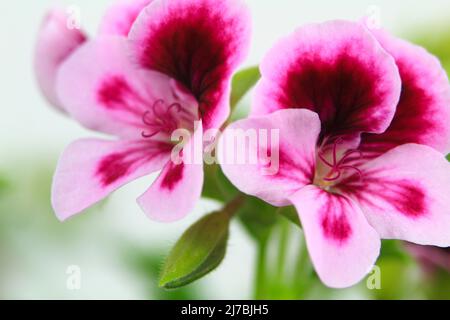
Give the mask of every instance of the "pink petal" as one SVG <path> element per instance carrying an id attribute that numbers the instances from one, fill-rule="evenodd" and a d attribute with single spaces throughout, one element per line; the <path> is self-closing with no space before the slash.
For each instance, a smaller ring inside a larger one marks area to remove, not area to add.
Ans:
<path id="1" fill-rule="evenodd" d="M 88 42 L 67 60 L 61 68 L 58 79 L 58 93 L 68 112 L 77 120 L 86 127 L 90 129 L 131 139 L 140 139 L 147 128 L 144 120 L 146 112 L 151 111 L 158 102 L 162 100 L 162 104 L 167 107 L 178 102 L 182 107 L 193 113 L 197 113 L 197 103 L 194 98 L 179 91 L 172 80 L 167 76 L 157 72 L 137 69 L 129 60 L 128 39 L 121 37 L 105 37 Z"/>
<path id="2" fill-rule="evenodd" d="M 107 10 L 100 25 L 99 32 L 100 35 L 113 35 L 128 36 L 130 30 L 133 24 L 143 9 L 154 0 L 116 0 Z"/>
<path id="3" fill-rule="evenodd" d="M 322 137 L 330 135 L 343 135 L 363 132 L 380 133 L 386 130 L 393 117 L 400 93 L 400 80 L 398 70 L 392 57 L 386 53 L 372 35 L 359 24 L 345 21 L 334 21 L 325 23 L 308 25 L 299 29 L 292 35 L 281 40 L 266 56 L 261 65 L 262 79 L 257 86 L 254 98 L 253 115 L 267 114 L 277 110 L 289 108 L 308 108 L 318 113 L 322 123 Z"/>
<path id="4" fill-rule="evenodd" d="M 355 175 L 346 179 L 340 187 L 341 191 L 350 196 L 358 202 L 371 225 L 378 231 L 382 238 L 391 239 L 400 239 L 424 245 L 450 246 L 450 211 L 449 207 L 450 195 L 450 165 L 442 154 L 427 146 L 413 144 L 409 144 L 395 148 L 376 159 L 368 162 L 360 168 L 362 172 L 362 179 Z"/>
<path id="5" fill-rule="evenodd" d="M 171 146 L 160 143 L 148 141 L 106 141 L 93 139 L 75 141 L 64 152 L 59 161 L 54 177 L 52 191 L 52 204 L 57 216 L 61 220 L 66 220 L 104 198 L 109 194 L 123 185 L 138 178 L 149 174 L 162 168 L 169 158 Z"/>
<path id="6" fill-rule="evenodd" d="M 153 184 L 137 201 L 142 209 L 151 219 L 162 222 L 171 222 L 179 220 L 183 218 L 192 211 L 201 197 L 204 175 L 203 171 L 202 144 L 201 145 L 203 130 L 200 124 L 192 138 L 183 149 L 184 154 L 189 152 L 192 160 L 188 162 L 185 157 L 180 164 L 171 161 L 167 164 L 156 181 Z M 195 141 L 200 141 L 200 148 L 196 149 Z M 195 161 L 194 152 L 197 152 L 197 156 L 198 162 Z"/>
<path id="7" fill-rule="evenodd" d="M 69 29 L 67 25 L 68 17 L 64 11 L 58 9 L 54 9 L 47 14 L 40 28 L 34 53 L 34 67 L 39 87 L 46 98 L 52 105 L 62 111 L 64 109 L 56 93 L 56 76 L 60 66 L 86 39 L 85 33 L 77 29 Z"/>
<path id="8" fill-rule="evenodd" d="M 230 81 L 233 71 L 246 55 L 250 41 L 250 15 L 248 10 L 241 0 L 162 0 L 154 2 L 146 8 L 137 20 L 130 33 L 130 38 L 134 43 L 139 63 L 144 67 L 164 73 L 174 78 L 184 85 L 199 100 L 203 121 L 206 128 L 218 127 L 227 119 L 229 112 L 229 103 Z"/>
<path id="9" fill-rule="evenodd" d="M 320 121 L 317 115 L 309 110 L 290 109 L 282 110 L 266 116 L 245 119 L 234 123 L 227 128 L 220 139 L 219 148 L 220 163 L 224 173 L 237 188 L 243 192 L 260 198 L 271 204 L 278 206 L 289 205 L 288 197 L 303 187 L 313 182 L 315 170 L 315 147 L 320 131 Z M 249 139 L 237 139 L 237 135 L 245 136 L 248 132 L 249 137 L 254 136 L 254 143 L 249 143 Z M 279 143 L 270 140 L 271 135 L 278 130 L 279 136 Z M 270 155 L 273 160 L 269 163 L 265 158 Z M 238 157 L 242 157 L 244 161 L 240 161 Z M 255 159 L 251 161 L 253 154 Z"/>
<path id="10" fill-rule="evenodd" d="M 307 186 L 291 197 L 292 202 L 297 208 L 303 228 L 310 256 L 317 272 L 322 281 L 328 286 L 338 288 L 349 287 L 359 282 L 372 268 L 379 254 L 380 246 L 380 239 L 376 231 L 369 225 L 360 208 L 351 200 L 344 196 L 327 192 L 314 186 Z"/>
<path id="11" fill-rule="evenodd" d="M 450 151 L 450 87 L 446 73 L 437 58 L 428 53 L 425 49 L 389 35 L 384 32 L 377 32 L 376 36 L 384 48 L 394 57 L 399 68 L 402 84 L 402 92 L 393 122 L 385 133 L 378 135 L 363 135 L 361 149 L 368 157 L 375 157 L 399 145 L 410 143 L 426 144 L 447 155 Z"/>

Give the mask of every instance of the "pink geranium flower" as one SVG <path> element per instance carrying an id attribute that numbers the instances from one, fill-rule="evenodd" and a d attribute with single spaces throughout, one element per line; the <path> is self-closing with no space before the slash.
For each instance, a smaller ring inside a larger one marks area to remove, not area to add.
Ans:
<path id="1" fill-rule="evenodd" d="M 183 217 L 192 210 L 201 193 L 203 182 L 203 164 L 173 163 L 170 156 L 174 146 L 170 135 L 177 129 L 187 129 L 201 138 L 204 128 L 220 127 L 229 115 L 229 97 L 231 77 L 234 70 L 243 59 L 248 49 L 250 25 L 249 12 L 240 0 L 227 0 L 219 2 L 212 0 L 154 0 L 142 11 L 128 33 L 127 21 L 134 21 L 136 7 L 132 6 L 128 20 L 115 14 L 124 13 L 124 8 L 108 11 L 106 16 L 110 24 L 103 22 L 99 38 L 86 43 L 67 59 L 60 68 L 57 83 L 58 96 L 68 113 L 87 128 L 116 136 L 116 140 L 109 141 L 96 139 L 80 140 L 70 145 L 62 155 L 55 174 L 52 193 L 52 203 L 58 218 L 64 220 L 85 209 L 128 182 L 162 169 L 161 173 L 155 182 L 138 200 L 141 207 L 151 218 L 162 221 L 172 221 Z M 185 150 L 191 151 L 194 139 L 185 144 Z M 200 125 L 194 129 L 194 121 L 199 121 Z"/>
<path id="2" fill-rule="evenodd" d="M 225 132 L 220 145 L 226 147 L 225 141 L 233 137 L 233 129 L 247 130 L 280 129 L 279 158 L 279 172 L 274 175 L 265 175 L 265 163 L 241 165 L 222 163 L 223 170 L 230 180 L 245 193 L 256 196 L 276 206 L 295 205 L 301 220 L 311 258 L 319 276 L 330 287 L 347 287 L 359 282 L 371 269 L 379 255 L 380 239 L 401 239 L 420 244 L 446 247 L 450 245 L 450 167 L 443 154 L 449 153 L 450 89 L 448 80 L 438 61 L 423 49 L 380 32 L 374 35 L 359 24 L 342 20 L 305 26 L 281 41 L 268 53 L 261 66 L 262 78 L 256 89 L 252 117 L 233 124 Z M 240 141 L 263 157 L 262 145 Z"/>
<path id="3" fill-rule="evenodd" d="M 48 102 L 61 111 L 65 112 L 64 107 L 59 100 L 56 90 L 56 80 L 59 69 L 63 62 L 83 44 L 87 41 L 87 37 L 86 33 L 75 25 L 73 19 L 78 18 L 70 16 L 70 13 L 56 7 L 48 12 L 39 30 L 34 55 L 34 64 L 36 77 L 41 90 Z M 107 10 L 100 25 L 99 31 L 99 35 L 117 35 L 127 36 L 134 22 L 139 14 L 152 0 L 120 0 L 114 2 Z"/>
<path id="4" fill-rule="evenodd" d="M 47 13 L 39 30 L 34 55 L 34 66 L 36 78 L 39 86 L 43 94 L 50 104 L 59 110 L 65 112 L 56 92 L 56 81 L 57 73 L 61 64 L 80 46 L 86 41 L 87 37 L 83 31 L 75 28 L 69 28 L 68 21 L 68 16 L 62 9 L 53 9 Z"/>

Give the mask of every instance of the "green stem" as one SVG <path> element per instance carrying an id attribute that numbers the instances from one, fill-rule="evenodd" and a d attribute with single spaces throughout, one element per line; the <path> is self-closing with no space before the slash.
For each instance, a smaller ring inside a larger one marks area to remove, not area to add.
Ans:
<path id="1" fill-rule="evenodd" d="M 258 242 L 258 248 L 256 266 L 255 286 L 254 293 L 255 299 L 259 300 L 267 298 L 266 294 L 267 286 L 267 238 Z"/>
<path id="2" fill-rule="evenodd" d="M 278 250 L 277 277 L 277 283 L 282 284 L 284 279 L 285 273 L 286 272 L 285 267 L 288 243 L 289 233 L 289 227 L 290 227 L 288 222 L 284 220 L 280 220 L 280 233 Z"/>
<path id="3" fill-rule="evenodd" d="M 304 299 L 306 296 L 311 283 L 310 279 L 311 267 L 308 254 L 306 243 L 304 237 L 303 239 L 300 248 L 295 267 L 295 278 L 293 282 L 295 287 L 294 287 L 296 294 L 299 299 Z"/>
<path id="4" fill-rule="evenodd" d="M 247 198 L 246 197 L 244 194 L 239 194 L 232 200 L 228 203 L 226 205 L 223 210 L 225 212 L 229 215 L 230 218 L 233 217 L 244 204 Z"/>

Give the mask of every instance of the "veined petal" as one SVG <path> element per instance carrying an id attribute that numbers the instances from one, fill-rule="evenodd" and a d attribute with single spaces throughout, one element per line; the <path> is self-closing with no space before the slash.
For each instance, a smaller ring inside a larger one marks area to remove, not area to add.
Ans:
<path id="1" fill-rule="evenodd" d="M 142 209 L 151 219 L 162 222 L 171 222 L 179 220 L 183 218 L 193 210 L 197 202 L 201 197 L 204 178 L 202 150 L 203 146 L 202 143 L 203 129 L 200 123 L 191 139 L 182 150 L 182 161 L 176 164 L 172 159 L 165 167 L 158 178 L 153 184 L 137 201 Z"/>
<path id="2" fill-rule="evenodd" d="M 349 177 L 339 187 L 341 191 L 357 201 L 372 226 L 378 231 L 382 238 L 391 239 L 400 239 L 424 245 L 432 245 L 445 247 L 450 246 L 450 165 L 442 154 L 427 146 L 412 144 L 397 147 L 360 167 L 362 174 Z"/>
<path id="3" fill-rule="evenodd" d="M 260 198 L 276 206 L 290 205 L 288 197 L 306 185 L 310 184 L 314 181 L 316 145 L 320 131 L 320 121 L 317 114 L 305 109 L 290 109 L 279 111 L 269 115 L 245 119 L 234 123 L 227 128 L 220 139 L 219 146 L 219 160 L 224 173 L 236 187 L 243 192 Z"/>
<path id="4" fill-rule="evenodd" d="M 380 239 L 376 231 L 370 226 L 360 208 L 350 199 L 344 196 L 327 192 L 314 186 L 307 186 L 291 197 L 291 201 L 297 208 L 303 228 L 309 253 L 314 266 L 321 280 L 328 286 L 338 288 L 349 287 L 359 282 L 372 268 L 379 254 L 380 246 Z"/>
<path id="5" fill-rule="evenodd" d="M 100 25 L 99 32 L 100 35 L 118 35 L 127 37 L 131 28 L 138 16 L 145 7 L 150 4 L 154 0 L 116 0 L 107 10 L 104 16 Z"/>
<path id="6" fill-rule="evenodd" d="M 83 31 L 75 28 L 69 28 L 68 22 L 69 16 L 63 11 L 58 9 L 54 9 L 47 14 L 40 28 L 34 54 L 34 67 L 39 87 L 46 98 L 52 105 L 62 111 L 64 111 L 64 108 L 57 96 L 56 89 L 56 77 L 60 66 L 80 45 L 86 41 L 86 37 Z"/>
<path id="7" fill-rule="evenodd" d="M 172 110 L 172 112 L 183 110 L 190 114 L 193 119 L 198 118 L 197 103 L 194 98 L 179 90 L 174 80 L 163 74 L 152 71 L 139 69 L 132 64 L 129 58 L 128 39 L 121 37 L 108 37 L 104 36 L 89 42 L 84 45 L 65 62 L 61 68 L 58 79 L 58 93 L 68 112 L 77 120 L 86 127 L 90 129 L 131 139 L 137 139 L 142 138 L 142 133 L 148 131 L 146 116 L 153 118 L 154 108 L 162 109 L 159 113 L 159 118 L 163 118 L 170 107 L 175 105 L 181 110 Z"/>
<path id="8" fill-rule="evenodd" d="M 384 32 L 379 31 L 375 33 L 382 46 L 394 57 L 398 66 L 402 82 L 402 92 L 393 121 L 384 134 L 377 135 L 369 134 L 363 135 L 360 149 L 364 152 L 366 157 L 376 157 L 400 145 L 410 143 L 424 144 L 432 147 L 446 155 L 450 152 L 450 85 L 445 71 L 436 57 L 427 52 L 424 48 L 414 45 L 408 42 L 394 37 Z"/>
<path id="9" fill-rule="evenodd" d="M 356 134 L 363 132 L 380 133 L 385 131 L 392 120 L 400 94 L 400 77 L 394 60 L 365 28 L 356 23 L 341 21 L 333 21 L 325 23 L 308 25 L 299 29 L 292 35 L 280 41 L 265 57 L 261 66 L 262 77 L 255 91 L 252 115 L 258 115 L 270 113 L 277 110 L 289 108 L 308 108 L 318 113 L 322 123 L 322 136 Z"/>
<path id="10" fill-rule="evenodd" d="M 229 103 L 230 81 L 233 71 L 243 59 L 248 51 L 250 36 L 250 13 L 241 0 L 159 0 L 151 3 L 141 14 L 130 32 L 130 38 L 134 43 L 134 48 L 141 66 L 167 74 L 177 80 L 198 99 L 205 128 L 218 127 L 225 121 L 229 114 Z"/>
<path id="11" fill-rule="evenodd" d="M 52 189 L 52 204 L 57 216 L 61 220 L 65 220 L 78 213 L 104 198 L 109 194 L 123 185 L 140 177 L 144 176 L 161 169 L 169 159 L 171 147 L 162 143 L 147 141 L 107 141 L 95 139 L 78 140 L 72 144 L 65 150 L 60 159 L 54 177 Z"/>

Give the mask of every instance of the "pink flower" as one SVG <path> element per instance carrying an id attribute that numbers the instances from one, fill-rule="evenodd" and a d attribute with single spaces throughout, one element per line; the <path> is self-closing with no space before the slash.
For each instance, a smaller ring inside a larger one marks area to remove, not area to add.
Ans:
<path id="1" fill-rule="evenodd" d="M 360 24 L 342 21 L 305 26 L 281 41 L 268 53 L 261 66 L 262 78 L 256 89 L 253 108 L 254 117 L 234 123 L 225 132 L 219 145 L 229 152 L 224 142 L 233 137 L 233 130 L 280 129 L 279 158 L 279 171 L 274 175 L 265 174 L 265 163 L 261 160 L 258 165 L 234 165 L 223 162 L 222 167 L 227 177 L 243 192 L 256 196 L 275 206 L 295 205 L 301 220 L 311 258 L 317 272 L 324 283 L 332 287 L 347 287 L 359 282 L 371 269 L 379 255 L 380 239 L 400 239 L 424 245 L 450 246 L 450 167 L 443 155 L 449 153 L 450 89 L 447 77 L 437 60 L 423 49 L 383 33 L 372 34 Z M 263 159 L 265 150 L 260 144 L 246 144 Z"/>
<path id="2" fill-rule="evenodd" d="M 77 19 L 76 12 L 66 12 L 58 7 L 49 11 L 46 16 L 38 33 L 38 37 L 35 49 L 34 58 L 35 73 L 41 90 L 48 102 L 61 111 L 65 112 L 64 108 L 60 101 L 56 91 L 56 82 L 57 74 L 62 63 L 84 43 L 88 40 L 84 31 L 78 28 L 79 26 L 74 23 L 81 23 L 73 20 Z M 100 25 L 99 35 L 121 35 L 126 37 L 138 15 L 152 0 L 120 0 L 113 3 L 107 10 Z"/>
<path id="3" fill-rule="evenodd" d="M 191 211 L 201 194 L 203 182 L 203 164 L 173 163 L 169 157 L 174 146 L 170 138 L 174 130 L 182 128 L 194 133 L 194 137 L 183 148 L 189 154 L 197 136 L 202 138 L 203 129 L 220 127 L 229 115 L 229 95 L 232 72 L 242 60 L 247 51 L 249 43 L 249 12 L 240 0 L 227 0 L 219 2 L 211 0 L 155 0 L 142 11 L 131 28 L 128 38 L 122 36 L 128 32 L 112 10 L 107 16 L 113 23 L 109 28 L 103 24 L 101 29 L 106 33 L 85 44 L 64 62 L 60 68 L 57 84 L 57 91 L 62 102 L 69 114 L 87 128 L 116 136 L 116 140 L 108 141 L 96 139 L 80 140 L 70 145 L 62 155 L 55 174 L 52 193 L 52 203 L 58 218 L 64 220 L 94 204 L 124 184 L 162 169 L 161 173 L 155 182 L 137 201 L 148 216 L 159 221 L 173 221 L 181 218 Z M 123 30 L 118 37 L 109 35 L 111 30 Z M 199 121 L 200 125 L 194 129 L 194 121 Z"/>
<path id="4" fill-rule="evenodd" d="M 85 42 L 87 38 L 84 32 L 75 28 L 69 28 L 68 20 L 69 18 L 65 12 L 59 9 L 52 9 L 46 16 L 40 28 L 34 54 L 34 67 L 37 80 L 40 88 L 43 94 L 50 104 L 59 110 L 65 112 L 56 93 L 56 81 L 57 73 L 61 64 L 81 45 Z"/>
<path id="5" fill-rule="evenodd" d="M 150 4 L 154 0 L 115 0 L 113 4 L 107 9 L 100 24 L 99 31 L 99 35 L 120 35 L 127 37 L 133 25 L 137 18 L 144 8 Z"/>

